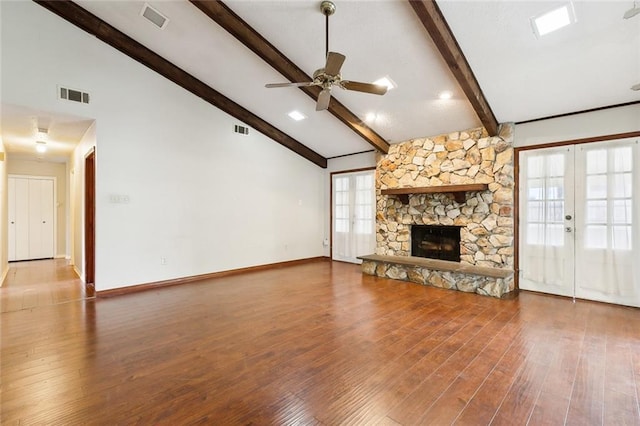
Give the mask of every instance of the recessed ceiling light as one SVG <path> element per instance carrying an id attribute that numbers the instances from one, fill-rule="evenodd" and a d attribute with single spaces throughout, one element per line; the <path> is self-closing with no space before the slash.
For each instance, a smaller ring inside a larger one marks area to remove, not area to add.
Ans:
<path id="1" fill-rule="evenodd" d="M 439 99 L 443 100 L 447 100 L 452 98 L 453 96 L 452 92 L 448 91 L 444 91 L 439 94 Z"/>
<path id="2" fill-rule="evenodd" d="M 296 121 L 300 121 L 306 118 L 306 116 L 300 112 L 296 110 L 293 110 L 287 114 L 290 118 Z"/>
<path id="3" fill-rule="evenodd" d="M 568 3 L 561 6 L 532 18 L 531 17 L 531 22 L 534 32 L 538 38 L 543 36 L 566 26 L 576 21 L 574 11 L 571 3 Z"/>
<path id="4" fill-rule="evenodd" d="M 377 114 L 373 112 L 370 112 L 366 114 L 365 119 L 366 122 L 373 122 L 376 120 Z"/>
<path id="5" fill-rule="evenodd" d="M 387 87 L 387 90 L 391 90 L 397 87 L 396 83 L 387 76 L 385 76 L 373 82 L 373 84 Z"/>

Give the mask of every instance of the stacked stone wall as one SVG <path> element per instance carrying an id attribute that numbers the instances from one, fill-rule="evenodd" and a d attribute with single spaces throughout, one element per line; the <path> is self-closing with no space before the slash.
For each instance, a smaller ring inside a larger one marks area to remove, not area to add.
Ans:
<path id="1" fill-rule="evenodd" d="M 514 152 L 511 138 L 488 137 L 483 128 L 429 138 L 422 138 L 392 145 L 387 155 L 380 156 L 377 166 L 376 184 L 377 196 L 377 255 L 410 256 L 410 228 L 413 224 L 461 226 L 461 262 L 472 265 L 499 268 L 513 268 L 514 259 L 513 236 L 514 231 L 513 208 L 514 175 L 513 158 Z M 457 203 L 451 195 L 443 193 L 410 195 L 408 204 L 404 204 L 394 195 L 381 195 L 381 189 L 469 184 L 482 183 L 488 184 L 488 190 L 467 193 L 465 202 Z"/>

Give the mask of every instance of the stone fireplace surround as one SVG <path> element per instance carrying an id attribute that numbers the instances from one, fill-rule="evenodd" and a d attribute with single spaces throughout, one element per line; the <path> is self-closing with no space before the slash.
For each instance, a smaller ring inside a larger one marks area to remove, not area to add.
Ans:
<path id="1" fill-rule="evenodd" d="M 514 231 L 513 208 L 514 179 L 512 125 L 502 125 L 499 136 L 489 137 L 483 128 L 474 129 L 435 137 L 415 139 L 392 145 L 388 154 L 379 156 L 376 169 L 376 232 L 377 246 L 375 255 L 363 256 L 363 273 L 496 297 L 501 297 L 514 289 L 513 272 L 514 258 L 513 235 Z M 410 229 L 413 224 L 461 226 L 460 263 L 411 257 Z M 488 190 L 469 192 L 459 203 L 449 193 L 411 194 L 407 204 L 402 203 L 396 195 L 381 195 L 382 189 L 409 188 L 472 184 L 477 183 L 488 184 Z"/>

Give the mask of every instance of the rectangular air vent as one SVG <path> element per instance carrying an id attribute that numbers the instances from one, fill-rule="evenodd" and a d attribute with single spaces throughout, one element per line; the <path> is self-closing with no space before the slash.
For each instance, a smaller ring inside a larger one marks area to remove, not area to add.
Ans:
<path id="1" fill-rule="evenodd" d="M 81 103 L 88 104 L 90 99 L 89 93 L 78 90 L 65 87 L 61 86 L 58 86 L 58 93 L 59 99 L 67 100 Z"/>
<path id="2" fill-rule="evenodd" d="M 244 126 L 239 125 L 235 125 L 234 128 L 234 132 L 237 133 L 245 135 L 248 135 L 249 133 L 249 128 Z"/>
<path id="3" fill-rule="evenodd" d="M 145 3 L 140 13 L 141 17 L 142 16 L 158 27 L 158 28 L 163 29 L 168 25 L 169 19 L 158 11 L 149 5 L 150 4 Z"/>

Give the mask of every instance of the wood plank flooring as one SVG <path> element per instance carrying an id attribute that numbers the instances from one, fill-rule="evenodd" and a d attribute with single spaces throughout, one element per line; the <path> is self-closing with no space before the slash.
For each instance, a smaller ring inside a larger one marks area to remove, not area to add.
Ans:
<path id="1" fill-rule="evenodd" d="M 500 425 L 640 425 L 640 310 L 523 292 L 514 300 L 501 300 L 362 275 L 358 266 L 333 262 L 316 262 L 104 299 L 75 301 L 1 313 L 1 424 L 102 424 L 337 425 L 491 424 Z"/>
<path id="2" fill-rule="evenodd" d="M 83 284 L 66 259 L 54 259 L 19 262 L 10 262 L 9 271 L 3 285 L 0 289 L 0 313 L 33 308 L 72 301 L 79 300 L 85 297 Z"/>

